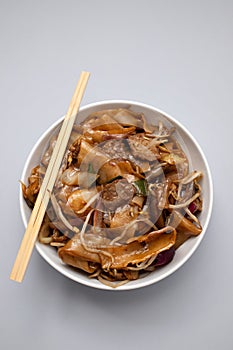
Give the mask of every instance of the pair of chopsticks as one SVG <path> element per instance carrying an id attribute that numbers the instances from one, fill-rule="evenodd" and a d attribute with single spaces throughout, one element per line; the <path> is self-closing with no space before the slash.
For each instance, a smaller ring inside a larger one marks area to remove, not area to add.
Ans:
<path id="1" fill-rule="evenodd" d="M 10 276 L 11 279 L 18 282 L 22 282 L 33 250 L 33 248 L 39 232 L 49 201 L 57 176 L 70 136 L 80 105 L 90 74 L 89 72 L 82 72 L 64 120 L 61 128 L 46 172 L 32 212 L 20 247 Z"/>

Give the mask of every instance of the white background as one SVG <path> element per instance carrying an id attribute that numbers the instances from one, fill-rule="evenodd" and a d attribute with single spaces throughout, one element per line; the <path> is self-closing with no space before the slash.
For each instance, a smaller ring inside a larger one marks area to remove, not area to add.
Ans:
<path id="1" fill-rule="evenodd" d="M 232 154 L 233 20 L 233 2 L 209 0 L 113 1 L 68 0 L 24 1 L 0 0 L 0 63 L 1 135 L 0 139 L 1 161 L 0 199 L 1 203 L 0 281 L 0 348 L 4 350 L 21 349 L 128 349 L 149 349 L 229 350 L 233 348 L 233 304 L 233 278 L 232 183 Z M 50 267 L 35 250 L 33 254 L 23 285 L 9 280 L 9 275 L 23 235 L 24 229 L 19 209 L 19 181 L 26 157 L 39 136 L 56 120 L 66 112 L 81 70 L 87 70 L 92 73 L 82 105 L 105 99 L 129 99 L 150 104 L 169 113 L 188 128 L 201 145 L 209 162 L 214 182 L 214 207 L 211 222 L 202 243 L 188 262 L 171 276 L 152 286 L 130 292 L 110 292 L 90 289 L 69 280 Z"/>

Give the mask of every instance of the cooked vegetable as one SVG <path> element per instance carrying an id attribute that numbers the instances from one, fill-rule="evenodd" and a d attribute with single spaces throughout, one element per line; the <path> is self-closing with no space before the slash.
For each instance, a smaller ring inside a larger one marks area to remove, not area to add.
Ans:
<path id="1" fill-rule="evenodd" d="M 173 259 L 176 249 L 190 237 L 199 235 L 202 229 L 198 216 L 202 209 L 202 202 L 200 181 L 202 176 L 201 171 L 189 171 L 189 163 L 187 157 L 176 138 L 174 128 L 167 128 L 161 121 L 156 125 L 150 125 L 143 114 L 121 108 L 94 112 L 80 125 L 74 127 L 69 146 L 62 164 L 39 236 L 40 242 L 56 247 L 59 256 L 63 262 L 87 273 L 91 277 L 112 287 L 118 286 L 141 277 L 143 272 L 152 271 L 167 264 Z M 56 141 L 53 136 L 39 166 L 32 169 L 27 186 L 22 184 L 23 195 L 29 206 L 33 207 Z"/>
<path id="2" fill-rule="evenodd" d="M 135 187 L 138 195 L 143 196 L 147 196 L 146 181 L 141 179 L 140 180 L 134 181 L 133 184 Z"/>

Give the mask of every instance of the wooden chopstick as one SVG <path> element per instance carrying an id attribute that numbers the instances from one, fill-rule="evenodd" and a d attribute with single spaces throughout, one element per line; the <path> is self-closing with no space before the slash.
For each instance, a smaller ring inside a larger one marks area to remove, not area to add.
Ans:
<path id="1" fill-rule="evenodd" d="M 70 136 L 80 105 L 90 74 L 89 72 L 82 72 L 64 120 L 57 139 L 44 179 L 39 192 L 26 230 L 13 267 L 10 277 L 13 281 L 22 282 L 33 250 L 47 207 L 57 176 Z"/>

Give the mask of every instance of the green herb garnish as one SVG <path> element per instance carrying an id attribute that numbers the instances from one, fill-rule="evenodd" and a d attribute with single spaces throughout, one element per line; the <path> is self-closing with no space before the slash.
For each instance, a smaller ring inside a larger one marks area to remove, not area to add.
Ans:
<path id="1" fill-rule="evenodd" d="M 138 195 L 145 196 L 147 196 L 147 190 L 146 181 L 142 179 L 136 181 L 134 181 L 133 184 L 136 189 Z"/>
<path id="2" fill-rule="evenodd" d="M 95 173 L 92 163 L 89 163 L 88 166 L 88 173 Z"/>

